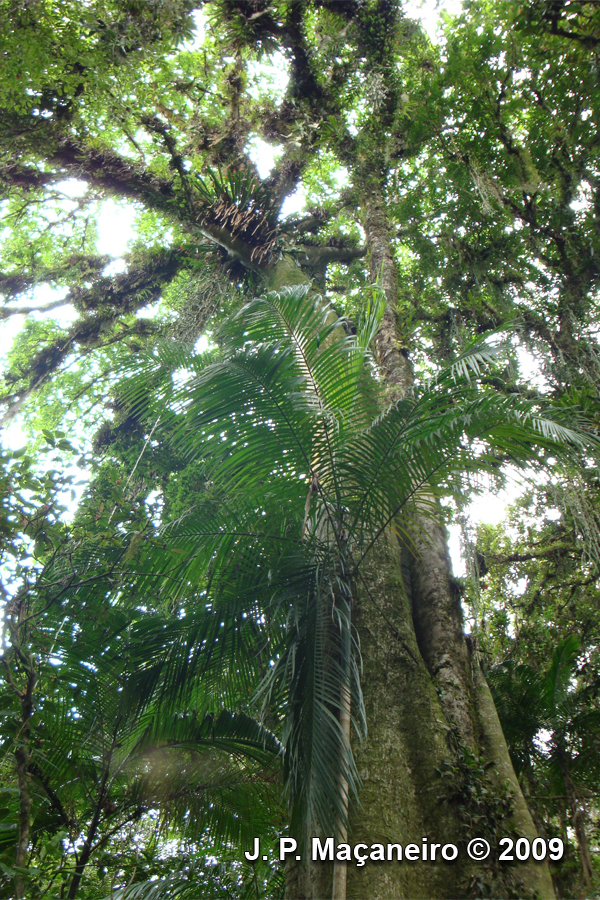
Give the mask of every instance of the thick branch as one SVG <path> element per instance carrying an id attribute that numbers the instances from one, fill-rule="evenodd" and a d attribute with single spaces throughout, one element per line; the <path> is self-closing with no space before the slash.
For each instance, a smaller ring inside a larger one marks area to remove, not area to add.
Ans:
<path id="1" fill-rule="evenodd" d="M 283 43 L 291 53 L 291 60 L 290 85 L 289 92 L 292 97 L 306 99 L 313 105 L 323 99 L 323 91 L 317 80 L 310 63 L 309 51 L 305 41 L 303 27 L 303 14 L 305 3 L 301 0 L 291 0 L 288 17 L 282 35 Z"/>
<path id="2" fill-rule="evenodd" d="M 147 205 L 159 209 L 173 211 L 176 194 L 172 181 L 160 178 L 138 164 L 133 163 L 108 150 L 99 150 L 82 146 L 69 139 L 61 139 L 47 157 L 50 164 L 59 166 L 74 176 L 85 180 L 94 186 L 132 200 L 143 200 Z"/>
<path id="3" fill-rule="evenodd" d="M 553 35 L 576 41 L 586 47 L 593 49 L 600 45 L 600 39 L 596 36 L 588 34 L 575 32 L 571 30 L 567 30 L 559 26 L 558 21 L 553 21 L 549 30 Z"/>
<path id="4" fill-rule="evenodd" d="M 177 211 L 177 197 L 173 181 L 161 178 L 139 164 L 127 160 L 110 150 L 90 147 L 61 133 L 55 122 L 48 120 L 32 123 L 30 118 L 13 116 L 5 124 L 8 132 L 14 134 L 14 145 L 28 154 L 38 149 L 48 165 L 56 168 L 54 172 L 40 171 L 38 167 L 9 158 L 0 167 L 0 182 L 7 187 L 18 187 L 30 190 L 45 187 L 58 181 L 64 180 L 65 174 L 87 181 L 92 186 L 127 199 L 143 201 L 147 206 L 172 213 Z"/>
<path id="5" fill-rule="evenodd" d="M 309 140 L 303 148 L 292 147 L 291 151 L 286 152 L 266 181 L 266 185 L 273 200 L 273 204 L 276 209 L 280 210 L 286 198 L 292 194 L 298 186 L 303 172 L 309 161 Z"/>
<path id="6" fill-rule="evenodd" d="M 37 285 L 46 283 L 63 284 L 70 284 L 77 278 L 81 280 L 95 280 L 99 274 L 112 260 L 109 256 L 93 256 L 82 254 L 74 254 L 67 259 L 65 264 L 58 267 L 46 268 L 25 272 L 0 273 L 0 294 L 4 296 L 6 300 L 13 300 L 31 289 Z M 11 315 L 53 308 L 67 301 L 53 301 L 48 304 L 36 305 L 28 309 L 22 307 L 8 308 L 0 312 L 0 318 L 6 318 Z"/>
<path id="7" fill-rule="evenodd" d="M 5 320 L 17 315 L 25 315 L 36 312 L 47 312 L 64 306 L 68 301 L 64 299 L 61 299 L 44 304 L 24 307 L 6 307 L 0 308 L 0 320 Z"/>
<path id="8" fill-rule="evenodd" d="M 574 547 L 566 542 L 558 541 L 546 547 L 528 552 L 493 556 L 485 556 L 488 563 L 500 565 L 509 563 L 520 562 L 524 562 L 536 559 L 552 558 L 565 556 L 574 552 Z"/>
<path id="9" fill-rule="evenodd" d="M 258 273 L 264 270 L 253 260 L 252 254 L 254 247 L 238 237 L 232 237 L 231 233 L 226 229 L 212 224 L 202 224 L 199 228 L 200 233 L 227 251 L 229 258 L 238 260 L 247 268 Z"/>
<path id="10" fill-rule="evenodd" d="M 355 203 L 354 191 L 346 190 L 337 202 L 325 208 L 318 208 L 311 211 L 309 215 L 299 219 L 291 217 L 282 222 L 281 226 L 281 230 L 287 233 L 294 235 L 316 232 L 323 227 L 343 209 Z"/>
<path id="11" fill-rule="evenodd" d="M 348 247 L 308 246 L 302 246 L 302 255 L 299 259 L 300 265 L 305 265 L 312 268 L 319 268 L 327 265 L 332 262 L 349 263 L 356 259 L 364 258 L 367 252 L 366 247 Z"/>
<path id="12" fill-rule="evenodd" d="M 60 340 L 44 348 L 33 357 L 25 368 L 6 377 L 7 382 L 20 385 L 13 394 L 5 395 L 4 400 L 11 403 L 3 421 L 11 421 L 26 397 L 48 380 L 76 347 L 86 352 L 95 347 L 106 344 L 106 332 L 120 320 L 122 316 L 134 312 L 159 298 L 164 285 L 172 279 L 184 261 L 183 253 L 163 252 L 150 257 L 128 272 L 111 277 L 101 277 L 89 288 L 79 286 L 72 289 L 62 303 L 71 303 L 83 314 Z M 140 320 L 135 326 L 119 334 L 119 339 L 129 333 L 146 331 L 148 324 Z"/>
<path id="13" fill-rule="evenodd" d="M 143 124 L 151 131 L 160 136 L 171 159 L 171 166 L 178 174 L 189 208 L 192 209 L 192 197 L 187 173 L 182 156 L 178 151 L 176 142 L 171 132 L 169 127 L 156 116 L 142 119 Z"/>
<path id="14" fill-rule="evenodd" d="M 46 187 L 55 182 L 65 178 L 62 174 L 41 171 L 37 168 L 32 166 L 26 166 L 13 162 L 0 165 L 0 182 L 6 190 L 14 187 L 26 190 L 32 190 Z"/>

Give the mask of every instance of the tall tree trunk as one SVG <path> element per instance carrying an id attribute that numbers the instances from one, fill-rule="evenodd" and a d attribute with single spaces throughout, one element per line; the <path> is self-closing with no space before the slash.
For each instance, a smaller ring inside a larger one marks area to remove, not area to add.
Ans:
<path id="1" fill-rule="evenodd" d="M 499 869 L 493 851 L 487 863 L 473 863 L 465 850 L 470 837 L 486 836 L 484 824 L 477 832 L 469 829 L 469 809 L 465 807 L 464 788 L 469 769 L 460 763 L 466 751 L 478 764 L 481 795 L 512 797 L 512 814 L 506 817 L 506 831 L 533 839 L 537 834 L 514 772 L 489 690 L 476 657 L 470 653 L 464 634 L 460 601 L 453 583 L 444 527 L 423 513 L 419 518 L 412 548 L 402 545 L 391 532 L 376 548 L 358 586 L 359 600 L 353 617 L 360 639 L 363 664 L 363 691 L 369 735 L 363 745 L 354 748 L 363 785 L 359 805 L 351 814 L 349 844 L 424 844 L 457 845 L 460 853 L 455 861 L 436 860 L 368 862 L 363 866 L 347 865 L 346 900 L 410 900 L 475 896 L 482 880 L 493 896 L 553 899 L 555 895 L 547 864 L 527 862 Z M 362 185 L 364 224 L 370 256 L 371 276 L 383 289 L 387 304 L 375 343 L 378 360 L 393 400 L 411 389 L 414 379 L 408 354 L 399 342 L 396 315 L 398 280 L 381 183 L 371 181 Z M 332 900 L 334 863 L 310 860 L 310 839 L 301 861 L 290 860 L 286 874 L 286 900 Z M 269 288 L 306 279 L 282 260 L 266 277 Z"/>
<path id="2" fill-rule="evenodd" d="M 436 684 L 447 719 L 465 745 L 472 750 L 476 748 L 473 693 L 459 597 L 452 578 L 445 531 L 440 523 L 424 512 L 415 518 L 414 553 L 409 550 L 412 611 L 417 641 L 424 661 Z M 406 350 L 399 345 L 395 313 L 398 293 L 398 279 L 381 180 L 373 176 L 363 187 L 364 224 L 369 252 L 371 278 L 379 281 L 385 294 L 386 306 L 382 326 L 375 342 L 380 365 L 393 395 L 401 396 L 410 390 L 414 381 L 413 370 Z"/>
<path id="3" fill-rule="evenodd" d="M 429 844 L 458 844 L 461 835 L 458 809 L 454 799 L 457 788 L 457 773 L 449 763 L 448 730 L 437 693 L 419 651 L 412 625 L 410 599 L 405 589 L 406 571 L 403 567 L 403 554 L 395 536 L 389 533 L 376 550 L 364 571 L 355 621 L 360 637 L 363 662 L 363 688 L 368 730 L 366 744 L 356 748 L 356 759 L 363 784 L 359 806 L 352 819 L 350 842 L 416 844 L 420 849 L 425 838 Z M 438 848 L 436 862 L 398 861 L 367 863 L 362 869 L 352 865 L 348 874 L 348 900 L 404 900 L 467 896 L 473 868 L 464 850 L 455 863 L 442 862 Z"/>
<path id="4" fill-rule="evenodd" d="M 518 890 L 522 896 L 555 897 L 547 864 L 527 863 L 499 870 L 490 862 L 487 868 L 469 861 L 460 842 L 468 837 L 463 814 L 453 801 L 465 776 L 456 762 L 463 751 L 483 760 L 488 773 L 480 787 L 500 795 L 507 790 L 512 798 L 512 812 L 506 822 L 506 833 L 513 829 L 532 840 L 537 833 L 513 769 L 494 705 L 477 658 L 471 656 L 464 634 L 460 601 L 452 579 L 445 532 L 442 525 L 420 516 L 412 553 L 387 541 L 386 560 L 377 559 L 356 619 L 361 641 L 364 670 L 363 686 L 369 734 L 366 746 L 356 751 L 363 780 L 360 809 L 354 817 L 352 841 L 417 843 L 426 837 L 431 841 L 459 843 L 463 852 L 455 864 L 438 866 L 434 863 L 377 864 L 349 870 L 348 898 L 443 897 L 468 896 L 474 875 L 485 873 L 498 897 Z M 372 179 L 362 186 L 365 231 L 370 254 L 371 275 L 382 285 L 387 307 L 375 346 L 390 391 L 398 397 L 411 388 L 413 377 L 408 355 L 398 341 L 395 315 L 398 281 L 381 182 Z"/>

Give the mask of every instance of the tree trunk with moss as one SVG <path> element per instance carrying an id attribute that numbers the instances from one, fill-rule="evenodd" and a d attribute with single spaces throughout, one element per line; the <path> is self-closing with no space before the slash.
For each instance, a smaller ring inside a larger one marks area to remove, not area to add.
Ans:
<path id="1" fill-rule="evenodd" d="M 513 832 L 532 841 L 538 835 L 511 763 L 504 736 L 474 647 L 465 640 L 460 599 L 452 577 L 445 531 L 439 518 L 419 514 L 409 547 L 391 531 L 382 537 L 361 580 L 354 604 L 353 621 L 359 635 L 363 667 L 362 683 L 368 731 L 364 745 L 354 747 L 362 785 L 359 802 L 351 817 L 349 844 L 417 844 L 453 844 L 459 849 L 456 861 L 435 860 L 368 862 L 364 866 L 348 863 L 347 900 L 413 900 L 476 896 L 481 889 L 495 896 L 552 899 L 555 895 L 547 863 L 526 862 L 502 868 L 496 863 L 498 839 Z M 391 397 L 400 397 L 412 388 L 413 374 L 408 355 L 400 345 L 396 323 L 397 273 L 380 183 L 372 179 L 363 194 L 364 221 L 372 278 L 381 285 L 387 305 L 374 345 Z M 286 900 L 330 900 L 332 864 L 305 859 L 289 866 Z M 465 850 L 472 837 L 485 837 L 493 847 L 489 861 L 475 864 Z"/>
<path id="2" fill-rule="evenodd" d="M 515 833 L 532 841 L 537 835 L 513 769 L 491 696 L 483 674 L 463 637 L 464 655 L 468 663 L 471 689 L 462 702 L 471 709 L 470 728 L 475 746 L 466 747 L 444 709 L 442 689 L 432 676 L 421 653 L 413 621 L 414 592 L 410 591 L 410 567 L 395 534 L 387 533 L 363 574 L 363 586 L 358 589 L 353 618 L 360 638 L 363 663 L 363 690 L 368 730 L 366 742 L 354 748 L 362 785 L 359 802 L 351 814 L 349 844 L 392 844 L 424 846 L 453 844 L 459 849 L 456 861 L 444 861 L 438 846 L 436 860 L 368 861 L 363 866 L 348 863 L 347 900 L 419 900 L 485 896 L 553 899 L 555 895 L 546 863 L 525 862 L 502 867 L 496 863 L 498 839 Z M 330 900 L 332 864 L 305 859 L 288 866 L 287 900 Z M 471 861 L 465 847 L 472 837 L 484 837 L 492 846 L 491 858 L 482 864 Z"/>

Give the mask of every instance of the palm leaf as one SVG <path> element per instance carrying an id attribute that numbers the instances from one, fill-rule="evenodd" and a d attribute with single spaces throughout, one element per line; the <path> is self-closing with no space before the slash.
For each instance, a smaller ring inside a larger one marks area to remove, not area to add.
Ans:
<path id="1" fill-rule="evenodd" d="M 209 488 L 203 501 L 163 529 L 160 544 L 150 548 L 136 581 L 141 591 L 158 582 L 192 611 L 155 632 L 141 620 L 134 627 L 138 646 L 137 669 L 131 674 L 145 703 L 167 704 L 172 696 L 183 700 L 193 683 L 204 699 L 231 707 L 237 693 L 271 705 L 280 717 L 287 792 L 298 833 L 337 832 L 347 815 L 338 785 L 345 779 L 356 797 L 359 781 L 349 744 L 340 727 L 340 711 L 346 689 L 351 692 L 354 727 L 360 736 L 365 729 L 360 688 L 360 655 L 343 594 L 382 533 L 391 525 L 409 531 L 424 513 L 437 514 L 433 500 L 456 474 L 494 471 L 499 455 L 522 464 L 542 464 L 544 451 L 589 445 L 588 437 L 543 413 L 540 403 L 504 396 L 484 384 L 482 376 L 499 364 L 503 349 L 480 341 L 422 388 L 377 414 L 377 388 L 368 347 L 381 315 L 381 303 L 375 302 L 359 334 L 350 337 L 329 305 L 301 286 L 249 302 L 216 336 L 219 353 L 185 358 L 178 348 L 162 347 L 131 380 L 127 396 L 133 408 L 153 422 L 160 416 L 160 433 L 187 459 L 201 461 Z"/>

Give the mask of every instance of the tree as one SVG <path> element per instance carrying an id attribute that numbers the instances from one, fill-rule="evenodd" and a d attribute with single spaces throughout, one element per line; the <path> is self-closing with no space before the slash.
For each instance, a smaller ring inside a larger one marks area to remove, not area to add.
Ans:
<path id="1" fill-rule="evenodd" d="M 52 6 L 37 4 L 36 60 L 24 78 L 23 56 L 14 53 L 31 32 L 30 8 L 4 28 L 5 49 L 14 54 L 8 70 L 2 167 L 13 237 L 4 245 L 7 268 L 1 282 L 9 313 L 34 284 L 62 287 L 79 316 L 63 333 L 35 319 L 14 350 L 4 396 L 12 413 L 33 393 L 54 403 L 40 415 L 57 414 L 56 390 L 75 400 L 87 390 L 99 396 L 113 380 L 114 364 L 173 326 L 135 316 L 162 294 L 179 314 L 179 333 L 193 342 L 213 316 L 219 318 L 266 289 L 311 280 L 335 296 L 351 322 L 364 314 L 363 285 L 378 281 L 386 301 L 373 345 L 390 402 L 406 399 L 414 387 L 413 359 L 426 371 L 461 355 L 469 331 L 504 326 L 520 310 L 523 341 L 548 353 L 550 386 L 559 397 L 574 379 L 588 405 L 595 403 L 592 387 L 595 266 L 592 204 L 578 216 L 571 206 L 578 191 L 595 196 L 595 116 L 588 51 L 596 33 L 595 5 L 582 3 L 576 15 L 530 3 L 514 19 L 511 5 L 471 4 L 468 18 L 456 24 L 442 54 L 393 2 L 283 2 L 272 5 L 256 2 L 203 4 L 207 26 L 202 46 L 173 49 L 189 21 L 188 5 L 91 4 L 83 14 L 67 3 L 58 22 Z M 499 829 L 509 821 L 526 836 L 535 834 L 472 643 L 465 642 L 457 586 L 451 577 L 443 528 L 418 514 L 414 546 L 391 541 L 365 577 L 380 609 L 361 602 L 356 624 L 362 647 L 364 700 L 369 736 L 355 758 L 364 786 L 351 833 L 368 843 L 381 834 L 403 843 L 425 834 L 430 823 L 459 841 L 472 829 L 472 808 L 463 802 L 470 784 L 472 801 Z M 451 896 L 476 891 L 553 893 L 544 867 L 518 866 L 516 888 L 508 871 L 475 872 L 457 865 L 450 871 L 417 865 L 410 869 L 350 870 L 348 896 L 362 896 L 366 876 L 372 896 Z M 126 272 L 110 275 L 94 251 L 93 206 L 105 194 L 126 198 L 140 208 L 140 244 L 128 255 Z M 280 157 L 269 177 L 260 180 L 248 149 L 257 138 L 281 145 Z M 126 415 L 101 433 L 105 448 L 138 429 L 151 446 L 153 432 Z M 302 181 L 309 195 L 309 215 L 282 220 L 282 203 Z M 289 76 L 285 88 L 267 91 L 256 74 L 278 58 Z M 310 866 L 290 875 L 289 895 L 312 896 Z M 524 389 L 510 367 L 495 382 L 517 396 Z M 81 197 L 66 201 L 64 182 L 73 176 L 85 183 Z M 87 359 L 78 378 L 69 378 L 69 365 L 79 356 Z M 436 801 L 447 773 L 446 803 Z M 66 50 L 51 64 L 59 37 Z M 346 185 L 337 188 L 335 176 L 343 170 Z"/>

